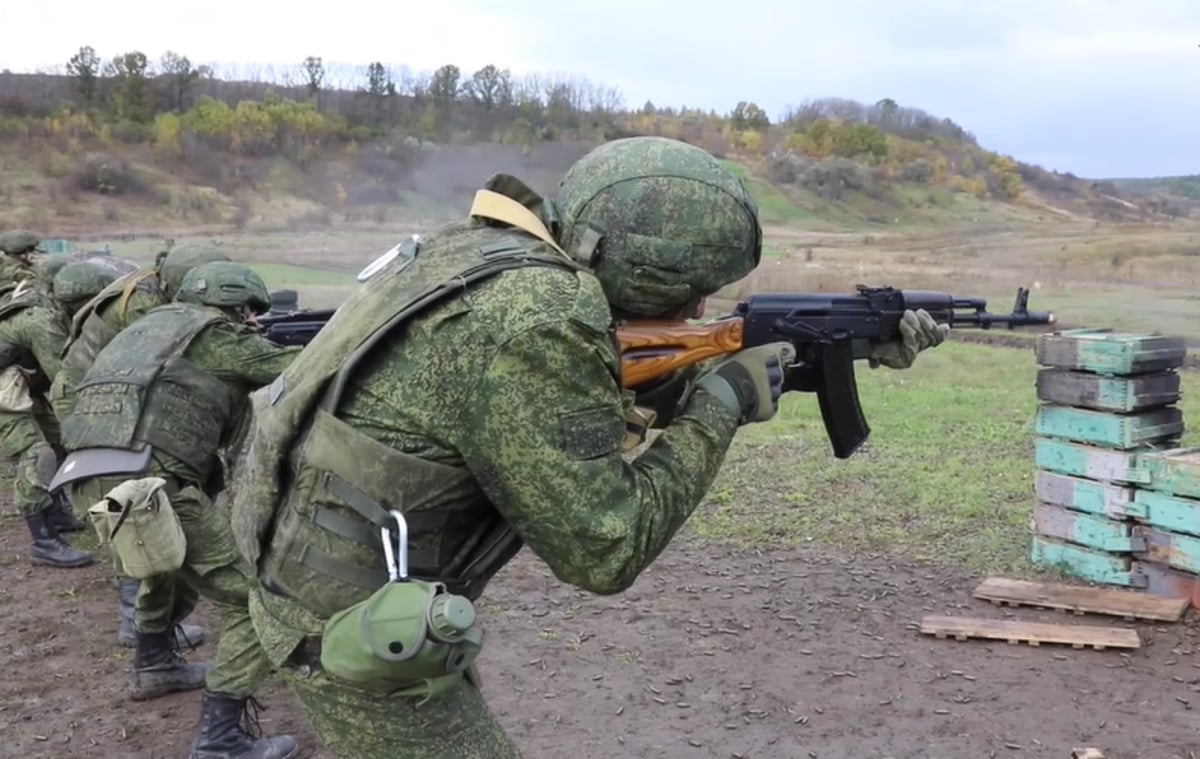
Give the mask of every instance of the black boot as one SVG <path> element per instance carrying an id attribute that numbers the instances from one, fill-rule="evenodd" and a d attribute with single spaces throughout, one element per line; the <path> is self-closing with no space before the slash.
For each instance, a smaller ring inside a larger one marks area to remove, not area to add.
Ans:
<path id="1" fill-rule="evenodd" d="M 53 496 L 51 509 L 52 523 L 56 531 L 61 533 L 85 531 L 87 525 L 75 517 L 73 510 L 68 500 L 60 491 Z"/>
<path id="2" fill-rule="evenodd" d="M 33 540 L 30 556 L 31 562 L 36 565 L 43 565 L 61 568 L 76 568 L 90 566 L 94 561 L 94 555 L 75 549 L 67 543 L 59 536 L 52 523 L 51 508 L 32 515 L 26 515 L 26 521 Z"/>
<path id="3" fill-rule="evenodd" d="M 134 621 L 137 594 L 140 586 L 140 580 L 128 578 L 118 578 L 119 624 L 117 637 L 119 645 L 128 648 L 135 648 L 137 640 Z M 181 623 L 173 627 L 177 649 L 197 647 L 206 641 L 206 630 L 196 625 Z"/>
<path id="4" fill-rule="evenodd" d="M 157 698 L 173 692 L 192 690 L 203 687 L 210 664 L 189 664 L 178 652 L 178 640 L 174 629 L 159 633 L 136 632 L 136 651 L 129 679 L 132 700 L 139 701 Z"/>
<path id="5" fill-rule="evenodd" d="M 200 716 L 189 759 L 291 759 L 297 755 L 299 748 L 295 740 L 289 736 L 262 738 L 258 727 L 257 712 L 260 706 L 254 698 L 238 699 L 204 690 Z M 252 709 L 252 713 L 245 714 L 252 731 L 245 731 L 240 724 L 242 715 Z"/>

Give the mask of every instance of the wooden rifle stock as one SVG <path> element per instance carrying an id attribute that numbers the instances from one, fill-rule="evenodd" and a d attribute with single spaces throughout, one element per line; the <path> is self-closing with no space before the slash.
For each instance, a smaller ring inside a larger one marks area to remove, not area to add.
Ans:
<path id="1" fill-rule="evenodd" d="M 627 388 L 637 387 L 681 369 L 708 359 L 737 352 L 742 349 L 744 325 L 741 317 L 731 317 L 700 325 L 691 325 L 684 321 L 650 321 L 632 322 L 616 331 L 621 356 L 623 385 Z"/>

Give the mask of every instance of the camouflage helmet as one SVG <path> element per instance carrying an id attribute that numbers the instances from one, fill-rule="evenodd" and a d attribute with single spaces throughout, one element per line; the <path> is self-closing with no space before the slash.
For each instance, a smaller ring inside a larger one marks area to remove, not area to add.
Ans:
<path id="1" fill-rule="evenodd" d="M 230 258 L 220 247 L 207 243 L 189 243 L 170 248 L 157 263 L 160 285 L 167 297 L 174 297 L 186 275 L 194 268 L 203 264 L 216 261 L 229 262 Z"/>
<path id="2" fill-rule="evenodd" d="M 181 302 L 194 303 L 221 308 L 238 308 L 244 305 L 250 307 L 257 313 L 265 313 L 270 307 L 270 297 L 267 286 L 260 276 L 246 265 L 229 261 L 212 261 L 193 268 L 184 276 L 174 299 Z"/>
<path id="3" fill-rule="evenodd" d="M 72 261 L 62 266 L 53 277 L 52 290 L 54 298 L 63 303 L 69 303 L 90 299 L 117 279 L 117 273 L 110 268 L 86 261 Z"/>
<path id="4" fill-rule="evenodd" d="M 38 236 L 27 230 L 13 230 L 0 235 L 0 251 L 6 254 L 15 255 L 27 253 L 39 253 L 44 252 L 39 248 L 41 240 Z"/>
<path id="5" fill-rule="evenodd" d="M 564 250 L 593 271 L 614 311 L 642 317 L 663 317 L 674 314 L 750 273 L 761 261 L 762 233 L 756 205 L 743 183 L 706 151 L 677 140 L 658 137 L 636 137 L 611 141 L 592 150 L 570 168 L 561 182 L 554 202 L 559 219 L 558 239 Z"/>

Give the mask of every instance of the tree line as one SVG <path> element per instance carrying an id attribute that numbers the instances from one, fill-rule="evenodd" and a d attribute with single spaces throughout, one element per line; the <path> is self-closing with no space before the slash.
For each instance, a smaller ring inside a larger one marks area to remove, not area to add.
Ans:
<path id="1" fill-rule="evenodd" d="M 426 73 L 372 62 L 363 67 L 327 67 L 321 56 L 309 56 L 293 67 L 238 68 L 196 64 L 185 55 L 169 51 L 155 62 L 139 50 L 106 57 L 85 45 L 65 62 L 61 72 L 30 74 L 0 73 L 0 137 L 53 135 L 153 145 L 164 157 L 185 157 L 198 146 L 249 157 L 279 155 L 302 162 L 333 144 L 361 144 L 397 136 L 442 143 L 500 142 L 528 147 L 540 142 L 571 140 L 600 141 L 636 134 L 659 134 L 685 140 L 721 155 L 740 153 L 777 160 L 783 153 L 813 161 L 849 159 L 878 168 L 882 176 L 921 183 L 945 183 L 977 195 L 1012 199 L 1020 195 L 1021 179 L 1017 162 L 979 148 L 973 135 L 948 118 L 940 118 L 886 98 L 871 104 L 834 98 L 806 101 L 773 120 L 757 103 L 742 100 L 726 113 L 696 108 L 656 106 L 652 101 L 630 109 L 618 89 L 577 76 L 533 74 L 520 76 L 492 64 L 469 73 L 450 63 Z"/>

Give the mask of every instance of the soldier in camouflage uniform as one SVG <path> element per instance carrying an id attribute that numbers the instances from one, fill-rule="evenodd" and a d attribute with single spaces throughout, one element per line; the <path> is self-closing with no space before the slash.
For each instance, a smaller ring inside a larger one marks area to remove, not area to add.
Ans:
<path id="1" fill-rule="evenodd" d="M 29 278 L 35 275 L 33 257 L 44 252 L 40 247 L 40 238 L 28 230 L 13 230 L 0 235 L 0 251 L 3 255 L 0 259 L 0 288 Z"/>
<path id="2" fill-rule="evenodd" d="M 74 402 L 78 385 L 102 349 L 122 330 L 153 308 L 170 302 L 186 274 L 198 265 L 213 261 L 230 261 L 228 255 L 219 247 L 203 242 L 170 247 L 159 255 L 154 266 L 142 269 L 116 281 L 81 308 L 72 320 L 67 342 L 63 350 L 62 367 L 53 380 L 49 394 L 51 404 L 60 421 L 66 418 Z M 172 628 L 182 644 L 197 646 L 206 641 L 206 632 L 200 626 L 183 623 L 177 612 L 195 605 L 195 594 L 179 577 L 162 575 L 139 581 L 125 576 L 115 552 L 111 556 L 117 580 L 118 612 L 117 644 L 132 648 L 137 644 L 134 626 L 135 609 L 140 609 L 141 623 L 150 630 Z M 93 502 L 74 503 L 80 517 Z"/>
<path id="3" fill-rule="evenodd" d="M 230 261 L 228 255 L 219 247 L 203 243 L 193 243 L 174 247 L 160 255 L 153 267 L 146 267 L 116 281 L 81 308 L 72 320 L 68 341 L 63 351 L 62 370 L 54 379 L 50 394 L 51 402 L 59 418 L 63 420 L 69 412 L 75 396 L 75 389 L 101 349 L 119 332 L 153 308 L 170 302 L 184 277 L 192 268 L 211 261 Z"/>
<path id="4" fill-rule="evenodd" d="M 121 482 L 134 477 L 161 477 L 167 481 L 166 489 L 187 539 L 187 557 L 178 574 L 196 594 L 209 600 L 220 611 L 223 623 L 213 668 L 188 663 L 178 652 L 178 641 L 165 619 L 148 619 L 138 597 L 135 656 L 130 677 L 131 698 L 141 700 L 206 686 L 203 713 L 191 756 L 195 759 L 281 759 L 295 755 L 295 744 L 289 737 L 257 742 L 238 726 L 242 709 L 271 669 L 252 629 L 246 604 L 253 573 L 236 551 L 227 511 L 211 502 L 221 487 L 218 453 L 248 411 L 248 392 L 272 381 L 302 348 L 280 347 L 262 337 L 251 323 L 270 306 L 266 284 L 247 266 L 230 262 L 210 262 L 189 271 L 180 285 L 173 303 L 155 308 L 116 335 L 99 353 L 79 386 L 74 407 L 63 423 L 63 442 L 69 453 L 54 482 L 68 485 L 75 504 L 93 504 Z M 178 609 L 177 619 L 190 608 Z"/>
<path id="5" fill-rule="evenodd" d="M 0 448 L 16 465 L 14 486 L 16 506 L 24 516 L 34 541 L 30 556 L 32 563 L 62 568 L 76 568 L 92 564 L 92 554 L 75 549 L 62 539 L 60 532 L 77 527 L 47 489 L 59 460 L 59 425 L 44 395 L 59 366 L 59 355 L 71 313 L 116 278 L 110 270 L 87 263 L 77 262 L 64 265 L 54 275 L 49 292 L 31 280 L 22 281 L 0 308 Z"/>
<path id="6" fill-rule="evenodd" d="M 378 689 L 340 679 L 322 668 L 323 655 L 344 659 L 355 651 L 326 649 L 325 624 L 387 583 L 380 528 L 395 528 L 389 510 L 402 510 L 409 540 L 408 568 L 413 578 L 441 580 L 453 592 L 478 600 L 491 577 L 525 544 L 564 582 L 601 595 L 622 592 L 658 556 L 708 491 L 739 425 L 771 419 L 782 391 L 782 366 L 795 354 L 787 343 L 750 348 L 719 361 L 692 382 L 679 383 L 678 409 L 655 442 L 633 463 L 621 455 L 635 394 L 622 390 L 619 357 L 611 329 L 622 320 L 676 318 L 696 313 L 703 298 L 750 273 L 760 260 L 762 241 L 756 206 L 743 185 L 706 152 L 679 141 L 646 137 L 611 142 L 590 152 L 567 173 L 553 202 L 542 198 L 512 176 L 496 175 L 478 195 L 470 217 L 405 248 L 355 293 L 277 381 L 252 396 L 255 426 L 249 457 L 233 488 L 234 537 L 259 574 L 250 609 L 263 646 L 301 701 L 329 752 L 354 759 L 503 759 L 520 756 L 485 704 L 470 668 L 460 673 L 446 660 L 450 691 L 428 700 L 397 681 Z M 902 367 L 943 333 L 914 313 L 904 342 L 876 347 L 876 360 Z"/>

